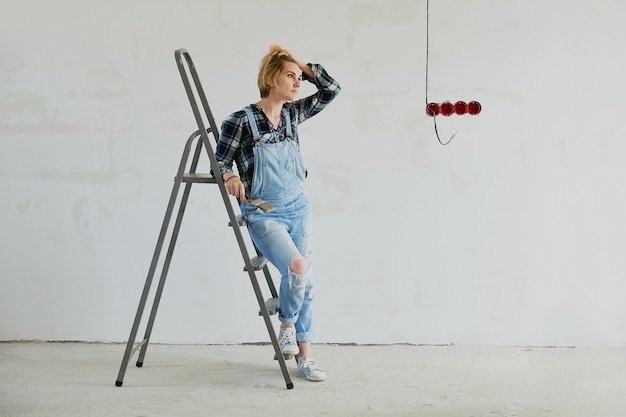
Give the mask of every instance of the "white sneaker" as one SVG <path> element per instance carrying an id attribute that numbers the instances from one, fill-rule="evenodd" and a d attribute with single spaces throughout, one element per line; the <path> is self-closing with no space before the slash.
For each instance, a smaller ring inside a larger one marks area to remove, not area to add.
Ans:
<path id="1" fill-rule="evenodd" d="M 307 357 L 297 359 L 297 367 L 298 371 L 302 373 L 308 380 L 316 382 L 324 381 L 326 378 L 326 374 L 324 373 L 310 356 L 305 356 Z"/>
<path id="2" fill-rule="evenodd" d="M 299 348 L 297 343 L 296 336 L 295 328 L 291 327 L 281 328 L 278 337 L 278 341 L 282 354 L 286 356 L 293 356 L 299 354 Z"/>

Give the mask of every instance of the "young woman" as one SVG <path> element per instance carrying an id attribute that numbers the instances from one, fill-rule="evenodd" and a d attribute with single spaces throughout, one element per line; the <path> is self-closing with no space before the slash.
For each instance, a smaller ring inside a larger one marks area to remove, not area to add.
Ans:
<path id="1" fill-rule="evenodd" d="M 297 369 L 311 381 L 323 381 L 327 376 L 309 355 L 313 333 L 311 304 L 313 299 L 312 254 L 312 230 L 310 204 L 303 193 L 302 186 L 306 173 L 299 149 L 298 125 L 323 110 L 340 93 L 340 85 L 318 64 L 305 64 L 294 58 L 291 52 L 274 44 L 261 61 L 258 80 L 261 99 L 230 115 L 222 124 L 221 134 L 216 150 L 216 155 L 228 193 L 239 200 L 242 214 L 247 222 L 252 239 L 259 250 L 281 273 L 278 316 L 281 323 L 278 338 L 283 355 L 297 355 Z M 303 99 L 295 100 L 303 79 L 317 86 L 317 93 Z M 261 199 L 275 207 L 274 211 L 266 212 L 252 202 L 256 199 Z M 237 164 L 238 176 L 233 171 L 233 161 Z"/>

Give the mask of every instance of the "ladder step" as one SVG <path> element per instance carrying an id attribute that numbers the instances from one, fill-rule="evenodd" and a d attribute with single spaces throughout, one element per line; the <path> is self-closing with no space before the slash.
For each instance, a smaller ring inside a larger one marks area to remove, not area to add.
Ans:
<path id="1" fill-rule="evenodd" d="M 278 313 L 278 306 L 279 306 L 278 302 L 278 298 L 277 297 L 275 298 L 271 298 L 267 300 L 266 299 L 265 305 L 269 315 L 274 315 Z M 263 316 L 260 310 L 259 312 L 259 316 Z"/>
<path id="2" fill-rule="evenodd" d="M 251 263 L 254 271 L 258 271 L 263 269 L 267 263 L 268 262 L 266 258 L 262 256 L 258 256 L 251 259 Z M 248 271 L 247 267 L 245 265 L 243 269 L 243 271 Z"/>
<path id="3" fill-rule="evenodd" d="M 239 226 L 245 226 L 247 222 L 244 220 L 242 215 L 237 215 L 236 219 Z M 232 223 L 230 220 L 227 226 L 232 227 Z"/>
<path id="4" fill-rule="evenodd" d="M 216 184 L 217 182 L 214 176 L 209 173 L 184 173 L 182 180 L 183 182 L 194 183 L 212 183 Z"/>

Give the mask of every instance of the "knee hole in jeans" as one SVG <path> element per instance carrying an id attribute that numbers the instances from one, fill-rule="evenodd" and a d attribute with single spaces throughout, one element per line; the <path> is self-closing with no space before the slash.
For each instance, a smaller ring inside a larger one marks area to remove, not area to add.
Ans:
<path id="1" fill-rule="evenodd" d="M 306 258 L 302 256 L 296 256 L 292 259 L 292 263 L 289 266 L 289 270 L 295 274 L 300 275 L 306 273 L 308 269 L 307 260 L 308 257 Z"/>

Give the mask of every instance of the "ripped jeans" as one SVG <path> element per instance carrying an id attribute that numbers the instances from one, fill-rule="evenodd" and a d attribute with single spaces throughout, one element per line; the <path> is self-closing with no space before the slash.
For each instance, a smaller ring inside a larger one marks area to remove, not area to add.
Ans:
<path id="1" fill-rule="evenodd" d="M 242 213 L 247 222 L 252 240 L 263 255 L 279 270 L 281 277 L 279 292 L 279 311 L 278 316 L 281 323 L 295 325 L 297 342 L 311 342 L 313 337 L 312 314 L 311 304 L 313 300 L 313 276 L 311 268 L 312 262 L 312 226 L 310 205 L 303 193 L 294 199 L 285 202 L 277 201 L 271 201 L 277 207 L 273 213 L 267 213 L 245 202 L 241 206 Z M 289 267 L 297 257 L 305 257 L 307 268 L 306 272 L 299 274 L 294 273 Z"/>

